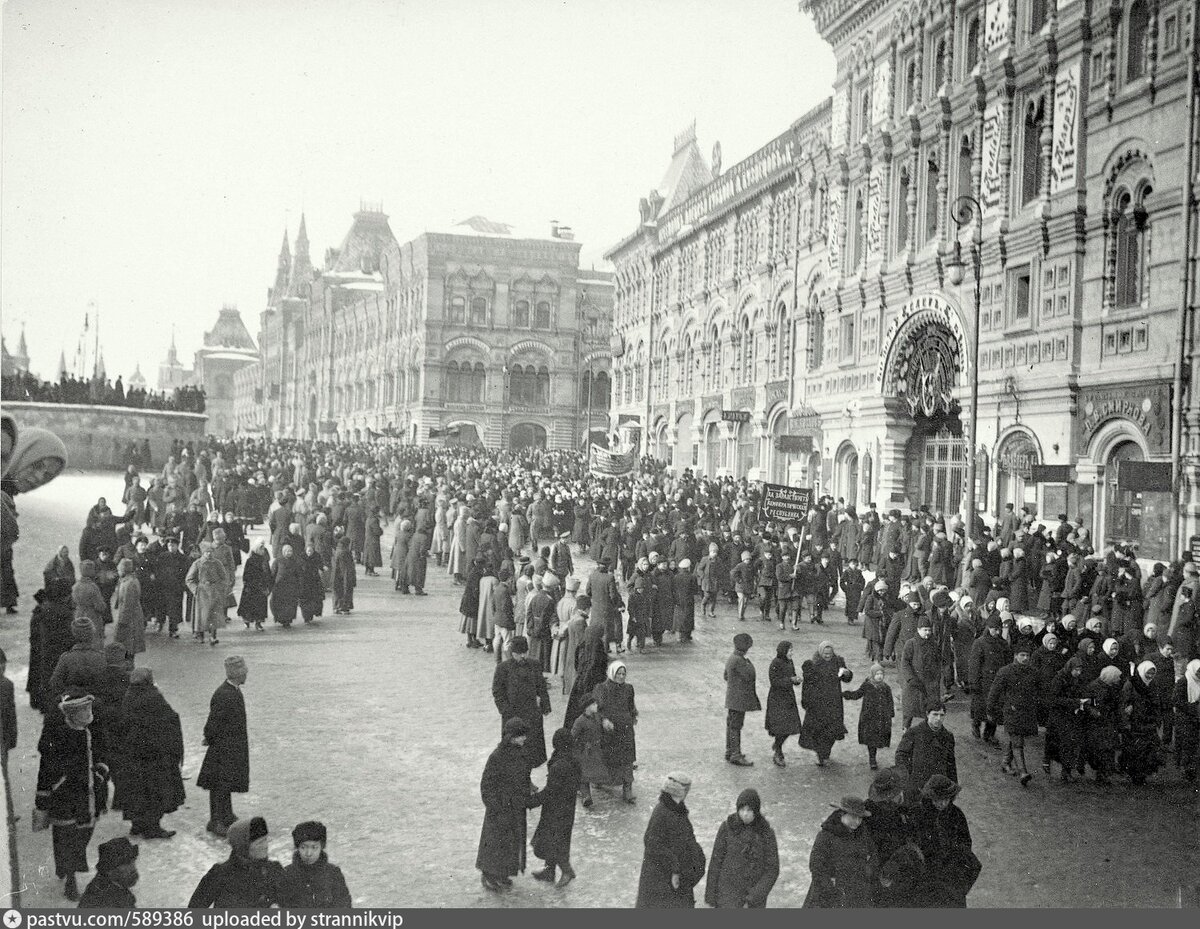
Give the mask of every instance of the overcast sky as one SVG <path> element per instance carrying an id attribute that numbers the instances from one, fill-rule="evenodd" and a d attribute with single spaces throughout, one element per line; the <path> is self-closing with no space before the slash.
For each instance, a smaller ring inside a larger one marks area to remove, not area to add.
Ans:
<path id="1" fill-rule="evenodd" d="M 638 200 L 661 180 L 676 134 L 695 118 L 702 151 L 721 141 L 725 167 L 751 154 L 829 94 L 834 72 L 833 56 L 795 0 L 324 0 L 10 0 L 3 6 L 3 84 L 0 261 L 4 334 L 14 351 L 23 321 L 35 372 L 53 378 L 61 349 L 71 362 L 90 300 L 101 310 L 101 341 L 110 377 L 130 375 L 138 361 L 152 386 L 176 325 L 179 351 L 186 365 L 224 302 L 236 303 L 254 337 L 285 227 L 293 240 L 302 209 L 318 267 L 328 246 L 338 246 L 360 201 L 381 202 L 400 242 L 478 214 L 544 235 L 552 218 L 574 227 L 587 266 L 636 226 Z"/>

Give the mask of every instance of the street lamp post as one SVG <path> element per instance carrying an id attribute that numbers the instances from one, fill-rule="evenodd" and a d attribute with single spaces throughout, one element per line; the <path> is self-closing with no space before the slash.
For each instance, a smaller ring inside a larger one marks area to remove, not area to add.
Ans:
<path id="1" fill-rule="evenodd" d="M 968 423 L 968 434 L 966 438 L 966 491 L 964 495 L 966 539 L 974 538 L 978 511 L 976 487 L 976 454 L 978 419 L 979 370 L 979 343 L 981 304 L 982 246 L 982 209 L 978 200 L 968 195 L 956 197 L 951 208 L 951 216 L 958 230 L 973 222 L 971 261 L 974 278 L 974 311 L 970 339 L 970 393 Z M 949 279 L 956 287 L 962 284 L 966 273 L 959 236 L 956 232 L 952 255 L 947 263 Z"/>

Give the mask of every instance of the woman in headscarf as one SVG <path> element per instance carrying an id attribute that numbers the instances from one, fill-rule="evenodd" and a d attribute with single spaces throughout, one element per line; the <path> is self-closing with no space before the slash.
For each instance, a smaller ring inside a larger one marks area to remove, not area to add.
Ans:
<path id="1" fill-rule="evenodd" d="M 633 765 L 637 758 L 635 728 L 638 718 L 633 685 L 627 683 L 627 668 L 623 661 L 617 660 L 607 666 L 607 680 L 596 685 L 593 692 L 607 737 L 604 746 L 605 758 L 610 771 L 622 784 L 622 799 L 627 803 L 633 803 L 636 799 L 632 792 L 633 776 Z"/>
<path id="2" fill-rule="evenodd" d="M 119 584 L 113 596 L 111 607 L 116 622 L 114 640 L 124 645 L 130 653 L 137 654 L 145 651 L 145 621 L 141 604 L 141 587 L 134 573 L 133 561 L 123 558 L 118 565 Z"/>
<path id="3" fill-rule="evenodd" d="M 266 820 L 258 816 L 236 820 L 227 831 L 232 852 L 227 860 L 213 865 L 198 884 L 188 904 L 188 908 L 241 908 L 268 909 L 278 903 L 286 885 L 286 877 L 283 866 L 269 858 L 269 838 Z"/>
<path id="4" fill-rule="evenodd" d="M 464 583 L 464 575 L 468 572 L 470 565 L 466 559 L 466 536 L 469 510 L 465 504 L 460 504 L 450 535 L 448 573 L 454 577 L 455 583 L 460 584 Z"/>
<path id="5" fill-rule="evenodd" d="M 734 812 L 721 823 L 716 836 L 708 868 L 705 893 L 705 903 L 714 908 L 764 908 L 771 890 L 778 879 L 780 867 L 777 839 L 773 830 L 761 811 L 761 800 L 757 791 L 749 787 L 737 796 Z"/>
<path id="6" fill-rule="evenodd" d="M 242 572 L 242 590 L 237 614 L 242 617 L 247 630 L 253 622 L 257 630 L 262 631 L 264 622 L 268 614 L 269 597 L 274 581 L 271 569 L 268 550 L 264 539 L 259 538 L 246 560 Z"/>
<path id="7" fill-rule="evenodd" d="M 871 665 L 867 679 L 854 691 L 842 691 L 842 700 L 863 700 L 859 718 L 857 735 L 859 743 L 867 748 L 870 771 L 878 770 L 877 749 L 890 746 L 892 725 L 895 713 L 894 695 L 890 686 L 886 681 L 883 667 L 876 663 Z"/>
<path id="8" fill-rule="evenodd" d="M 43 588 L 48 587 L 52 578 L 60 578 L 66 581 L 69 587 L 74 585 L 76 580 L 76 568 L 71 560 L 68 546 L 63 545 L 43 569 Z"/>
<path id="9" fill-rule="evenodd" d="M 485 643 L 485 651 L 489 653 L 494 652 L 495 622 L 495 616 L 492 609 L 492 592 L 497 582 L 497 577 L 489 559 L 484 558 L 484 563 L 481 567 L 477 608 L 475 623 L 475 636 L 478 641 Z M 533 640 L 531 636 L 531 645 Z"/>
<path id="10" fill-rule="evenodd" d="M 784 640 L 778 643 L 776 657 L 772 660 L 768 671 L 769 687 L 765 716 L 765 727 L 773 739 L 773 762 L 780 767 L 786 766 L 783 750 L 783 744 L 789 736 L 799 734 L 802 728 L 795 690 L 802 680 L 797 674 L 792 657 L 792 642 Z"/>
<path id="11" fill-rule="evenodd" d="M 363 561 L 366 576 L 376 576 L 376 569 L 382 566 L 381 544 L 380 542 L 383 532 L 379 510 L 373 506 L 370 510 L 366 520 L 364 540 Z"/>
<path id="12" fill-rule="evenodd" d="M 301 577 L 300 563 L 291 544 L 283 544 L 278 557 L 272 567 L 273 582 L 270 597 L 270 607 L 273 620 L 288 629 L 294 621 L 299 604 Z"/>
<path id="13" fill-rule="evenodd" d="M 351 539 L 343 535 L 337 542 L 332 567 L 332 587 L 334 599 L 334 614 L 347 615 L 354 609 L 353 595 L 356 584 L 356 569 L 351 550 Z"/>
<path id="14" fill-rule="evenodd" d="M 1142 785 L 1150 775 L 1156 772 L 1161 765 L 1159 754 L 1160 739 L 1158 730 L 1160 723 L 1158 704 L 1153 691 L 1153 681 L 1158 670 L 1152 660 L 1144 660 L 1137 666 L 1135 674 L 1123 684 L 1120 706 L 1120 717 L 1122 732 L 1121 766 L 1134 785 Z"/>
<path id="15" fill-rule="evenodd" d="M 564 723 L 564 728 L 571 728 L 575 720 L 584 709 L 588 699 L 592 699 L 595 688 L 607 679 L 608 656 L 606 641 L 606 630 L 604 624 L 598 622 L 589 624 L 584 632 L 582 642 L 575 652 L 575 674 L 567 705 Z"/>
<path id="16" fill-rule="evenodd" d="M 299 603 L 301 614 L 305 623 L 312 623 L 316 617 L 323 615 L 325 589 L 322 577 L 322 571 L 324 563 L 322 556 L 312 545 L 307 545 L 304 556 L 300 559 L 300 594 Z"/>
<path id="17" fill-rule="evenodd" d="M 148 839 L 168 839 L 176 833 L 161 827 L 161 818 L 181 807 L 186 796 L 180 770 L 184 759 L 184 745 L 179 717 L 155 686 L 152 671 L 146 667 L 130 671 L 128 688 L 124 696 L 122 713 L 128 728 L 122 743 L 122 806 L 124 818 L 132 823 L 131 834 Z"/>
<path id="18" fill-rule="evenodd" d="M 1188 781 L 1195 781 L 1200 770 L 1200 658 L 1193 659 L 1186 665 L 1183 677 L 1174 683 L 1173 704 L 1175 715 L 1175 731 L 1177 763 Z"/>
<path id="19" fill-rule="evenodd" d="M 1108 784 L 1115 765 L 1115 756 L 1119 743 L 1119 728 L 1121 681 L 1120 671 L 1112 666 L 1106 666 L 1099 672 L 1099 676 L 1085 687 L 1085 695 L 1089 700 L 1085 737 L 1087 761 L 1094 771 L 1097 784 Z"/>
<path id="20" fill-rule="evenodd" d="M 535 855 L 545 861 L 545 868 L 532 874 L 535 879 L 550 882 L 555 880 L 557 867 L 563 872 L 556 886 L 565 888 L 576 876 L 570 862 L 571 839 L 575 820 L 576 800 L 582 777 L 580 762 L 576 759 L 572 735 L 567 729 L 557 729 L 552 738 L 553 752 L 549 761 L 546 786 L 535 794 L 533 805 L 541 807 L 541 817 L 532 839 L 532 848 Z"/>
<path id="21" fill-rule="evenodd" d="M 435 501 L 432 533 L 430 539 L 430 550 L 435 554 L 437 567 L 442 567 L 449 549 L 448 502 L 444 495 L 438 495 Z"/>
<path id="22" fill-rule="evenodd" d="M 1048 689 L 1046 702 L 1048 711 L 1044 768 L 1048 773 L 1051 761 L 1058 761 L 1062 768 L 1060 778 L 1065 783 L 1071 781 L 1075 774 L 1082 776 L 1084 769 L 1084 742 L 1089 700 L 1083 676 L 1083 660 L 1077 656 L 1069 660 L 1063 668 L 1056 673 Z"/>
<path id="23" fill-rule="evenodd" d="M 54 709 L 56 696 L 46 692 L 61 655 L 71 651 L 77 640 L 72 629 L 73 615 L 70 590 L 59 581 L 50 588 L 39 590 L 34 596 L 36 604 L 31 615 L 29 640 L 30 644 L 28 673 L 26 687 L 31 707 L 45 713 Z M 86 645 L 90 649 L 94 644 L 103 642 L 103 621 L 93 628 Z"/>
<path id="24" fill-rule="evenodd" d="M 846 666 L 843 658 L 837 655 L 831 642 L 822 641 L 812 658 L 804 662 L 801 673 L 802 678 L 801 705 L 805 711 L 801 737 L 804 745 L 815 751 L 818 766 L 824 766 L 830 757 L 834 743 L 843 739 L 847 732 L 845 727 L 841 683 L 850 681 L 854 675 Z"/>

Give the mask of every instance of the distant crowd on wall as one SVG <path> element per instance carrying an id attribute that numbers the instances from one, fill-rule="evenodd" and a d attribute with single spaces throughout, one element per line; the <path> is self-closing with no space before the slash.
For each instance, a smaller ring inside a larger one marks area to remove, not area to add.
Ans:
<path id="1" fill-rule="evenodd" d="M 149 391 L 140 387 L 125 388 L 119 375 L 115 382 L 99 378 L 83 379 L 68 375 L 56 383 L 41 380 L 27 372 L 3 376 L 1 398 L 6 401 L 27 401 L 70 404 L 93 404 L 178 412 L 204 413 L 206 393 L 202 387 L 190 386 L 177 387 L 169 394 L 162 391 Z"/>

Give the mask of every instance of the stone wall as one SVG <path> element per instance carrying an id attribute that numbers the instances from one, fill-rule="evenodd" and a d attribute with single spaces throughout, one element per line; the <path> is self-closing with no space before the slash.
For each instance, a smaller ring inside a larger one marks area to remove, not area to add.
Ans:
<path id="1" fill-rule="evenodd" d="M 68 447 L 68 467 L 84 469 L 125 468 L 126 450 L 132 441 L 141 446 L 143 438 L 149 441 L 154 468 L 161 468 L 167 460 L 173 440 L 202 442 L 206 434 L 207 415 L 203 414 L 137 409 L 122 407 L 5 401 L 3 410 L 13 417 L 19 427 L 36 426 L 53 431 Z"/>

